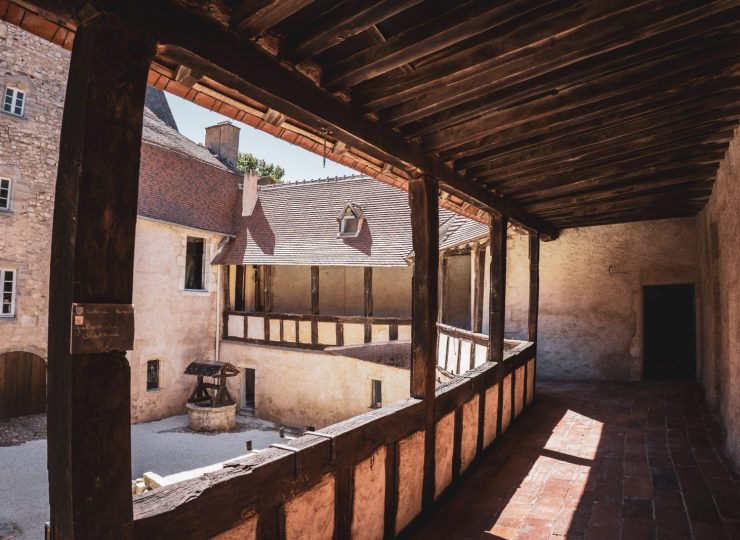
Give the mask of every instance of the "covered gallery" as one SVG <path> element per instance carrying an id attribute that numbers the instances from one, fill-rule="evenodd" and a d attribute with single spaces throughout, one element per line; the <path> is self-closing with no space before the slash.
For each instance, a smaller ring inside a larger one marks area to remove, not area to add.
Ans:
<path id="1" fill-rule="evenodd" d="M 49 467 L 53 538 L 117 538 L 294 537 L 298 530 L 317 538 L 392 537 L 435 506 L 435 501 L 533 399 L 538 326 L 539 271 L 543 269 L 541 352 L 567 349 L 580 365 L 564 360 L 565 375 L 624 376 L 641 377 L 647 354 L 640 337 L 643 286 L 692 283 L 699 318 L 698 376 L 724 423 L 728 454 L 740 462 L 740 391 L 731 383 L 738 371 L 738 143 L 737 139 L 740 9 L 735 2 L 438 2 L 418 0 L 366 3 L 299 0 L 254 2 L 153 0 L 149 2 L 2 0 L 1 17 L 73 51 L 63 126 L 53 234 L 49 344 Z M 411 398 L 268 450 L 217 473 L 130 500 L 129 368 L 121 351 L 70 355 L 71 304 L 80 303 L 130 304 L 142 112 L 147 82 L 409 190 L 413 245 Z M 456 210 L 490 227 L 489 361 L 452 384 L 435 389 L 438 297 L 438 204 Z M 503 353 L 507 223 L 527 229 L 529 280 L 528 343 Z M 557 374 L 557 363 L 544 365 L 548 374 Z"/>

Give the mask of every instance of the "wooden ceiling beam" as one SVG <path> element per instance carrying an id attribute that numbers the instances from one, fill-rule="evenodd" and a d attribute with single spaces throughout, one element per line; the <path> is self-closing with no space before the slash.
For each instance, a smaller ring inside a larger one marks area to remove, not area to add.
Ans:
<path id="1" fill-rule="evenodd" d="M 244 0 L 233 12 L 229 24 L 230 28 L 246 38 L 257 37 L 289 16 L 310 4 L 314 0 Z"/>
<path id="2" fill-rule="evenodd" d="M 171 62 L 188 66 L 210 78 L 298 121 L 317 129 L 324 127 L 334 132 L 334 137 L 366 153 L 414 174 L 416 171 L 436 177 L 442 183 L 445 190 L 508 217 L 528 229 L 535 230 L 550 238 L 558 237 L 556 229 L 461 175 L 396 132 L 365 116 L 347 104 L 326 93 L 300 74 L 287 69 L 252 43 L 233 34 L 211 20 L 196 15 L 169 0 L 153 0 L 144 5 L 116 0 L 97 0 L 98 9 L 112 11 L 149 27 L 159 37 L 160 45 L 159 53 Z"/>
<path id="3" fill-rule="evenodd" d="M 296 30 L 286 35 L 280 42 L 280 56 L 294 62 L 299 63 L 343 41 L 366 30 L 371 27 L 421 2 L 423 0 L 381 0 L 377 2 L 363 4 L 348 0 L 333 5 L 319 17 L 306 23 Z"/>
<path id="4" fill-rule="evenodd" d="M 687 0 L 678 2 L 636 2 L 622 3 L 618 9 L 606 2 L 591 2 L 586 6 L 577 6 L 571 11 L 565 9 L 565 16 L 551 17 L 544 14 L 541 21 L 523 21 L 503 35 L 492 36 L 478 46 L 417 69 L 411 77 L 394 72 L 359 85 L 353 89 L 353 99 L 367 109 L 376 111 L 438 89 L 454 86 L 457 93 L 476 90 L 487 82 L 504 81 L 514 76 L 530 78 L 563 68 L 569 65 L 662 33 L 680 31 L 686 26 L 687 35 L 694 34 L 690 28 L 699 25 L 711 30 L 712 24 L 723 26 L 716 18 L 717 12 L 729 8 L 723 1 L 710 3 Z"/>
<path id="5" fill-rule="evenodd" d="M 609 109 L 593 109 L 583 114 L 566 111 L 551 117 L 538 118 L 483 137 L 479 140 L 469 142 L 447 152 L 440 153 L 440 157 L 444 162 L 469 158 L 475 159 L 486 153 L 520 149 L 525 141 L 541 135 L 544 142 L 557 134 L 572 136 L 593 133 L 602 129 L 660 113 L 671 114 L 675 107 L 697 105 L 697 95 L 702 97 L 701 103 L 708 103 L 711 99 L 722 100 L 723 104 L 731 105 L 736 91 L 740 89 L 740 77 L 710 77 L 698 81 L 692 86 L 665 89 L 661 92 L 654 92 L 640 99 Z"/>
<path id="6" fill-rule="evenodd" d="M 479 82 L 470 88 L 462 91 L 455 84 L 379 112 L 380 118 L 388 121 L 389 125 L 400 128 L 406 136 L 419 136 L 475 118 L 484 110 L 501 109 L 537 99 L 612 73 L 638 69 L 647 62 L 655 61 L 677 53 L 687 55 L 692 48 L 700 49 L 711 41 L 716 43 L 716 47 L 731 46 L 738 40 L 738 35 L 728 35 L 727 29 L 718 28 L 708 31 L 703 25 L 695 24 L 691 33 L 685 28 L 682 33 L 669 32 L 607 52 L 533 77 L 526 70 L 508 78 L 500 78 L 493 69 L 489 74 L 474 77 Z"/>
<path id="7" fill-rule="evenodd" d="M 661 171 L 665 164 L 670 164 L 670 167 L 718 163 L 722 158 L 727 148 L 727 144 L 711 143 L 687 150 L 673 151 L 646 157 L 638 156 L 628 160 L 607 163 L 601 166 L 562 171 L 555 174 L 546 173 L 536 176 L 526 176 L 502 181 L 494 180 L 486 182 L 485 179 L 479 179 L 482 183 L 510 196 L 525 193 L 530 193 L 534 194 L 537 190 L 569 183 L 579 178 L 607 178 L 643 174 Z"/>
<path id="8" fill-rule="evenodd" d="M 722 122 L 712 121 L 694 126 L 685 123 L 685 130 L 659 131 L 647 135 L 625 138 L 605 143 L 591 148 L 586 151 L 576 147 L 569 153 L 564 153 L 536 161 L 523 162 L 521 166 L 497 167 L 493 168 L 486 165 L 473 168 L 466 171 L 470 178 L 495 177 L 504 180 L 544 174 L 556 174 L 593 167 L 612 162 L 624 162 L 637 157 L 648 157 L 714 143 L 728 143 L 733 137 L 733 132 L 738 123 L 736 118 Z"/>
<path id="9" fill-rule="evenodd" d="M 669 193 L 674 189 L 679 191 L 699 186 L 711 189 L 713 179 L 702 179 L 680 177 L 666 179 L 658 181 L 650 181 L 626 185 L 621 185 L 607 189 L 598 189 L 573 196 L 551 199 L 544 201 L 537 201 L 528 205 L 523 205 L 529 210 L 535 212 L 562 211 L 570 208 L 574 209 L 590 203 L 609 201 L 641 195 L 663 193 Z"/>
<path id="10" fill-rule="evenodd" d="M 698 104 L 694 103 L 685 103 L 672 108 L 669 115 L 661 111 L 624 122 L 597 129 L 591 132 L 572 134 L 570 129 L 552 131 L 521 142 L 509 148 L 500 147 L 494 151 L 455 161 L 455 170 L 466 171 L 487 164 L 490 170 L 512 167 L 525 163 L 557 158 L 565 159 L 574 152 L 584 152 L 604 146 L 626 143 L 645 137 L 662 136 L 676 130 L 693 129 L 714 123 L 719 124 L 737 119 L 737 103 L 740 99 L 740 89 L 729 93 L 725 96 L 718 96 L 716 101 L 711 98 Z"/>
<path id="11" fill-rule="evenodd" d="M 679 182 L 684 181 L 695 181 L 699 182 L 716 178 L 717 164 L 694 165 L 687 167 L 682 164 L 678 164 L 671 168 L 641 174 L 601 178 L 587 178 L 531 192 L 526 192 L 517 197 L 511 197 L 523 206 L 538 201 L 545 201 L 556 198 L 568 198 L 580 193 L 606 189 L 617 186 L 622 186 L 643 183 L 655 183 L 666 180 Z"/>
<path id="12" fill-rule="evenodd" d="M 466 143 L 474 142 L 484 137 L 532 120 L 554 118 L 564 115 L 574 117 L 600 113 L 604 110 L 637 103 L 649 104 L 657 93 L 674 92 L 679 88 L 690 88 L 698 82 L 722 76 L 729 78 L 740 76 L 740 66 L 736 65 L 740 57 L 740 39 L 736 39 L 718 50 L 710 46 L 702 47 L 703 55 L 696 51 L 688 56 L 677 53 L 658 61 L 648 62 L 634 69 L 604 76 L 563 90 L 558 93 L 502 110 L 480 115 L 475 119 L 433 132 L 423 138 L 423 148 L 435 152 L 448 151 Z"/>
<path id="13" fill-rule="evenodd" d="M 322 75 L 322 86 L 332 91 L 345 90 L 361 82 L 378 76 L 422 57 L 499 25 L 533 8 L 531 0 L 515 0 L 509 3 L 495 2 L 488 0 L 471 0 L 458 4 L 450 4 L 453 8 L 439 16 L 423 22 L 389 38 L 383 43 L 358 51 L 327 67 Z"/>

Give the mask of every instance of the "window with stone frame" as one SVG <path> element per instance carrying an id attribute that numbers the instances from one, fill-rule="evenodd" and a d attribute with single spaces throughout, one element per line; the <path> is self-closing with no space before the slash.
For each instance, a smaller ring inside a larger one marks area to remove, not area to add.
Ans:
<path id="1" fill-rule="evenodd" d="M 16 271 L 12 269 L 0 269 L 0 317 L 15 317 L 16 288 Z"/>
<path id="2" fill-rule="evenodd" d="M 10 86 L 6 87 L 3 103 L 3 112 L 17 116 L 23 116 L 25 105 L 25 92 L 13 87 Z"/>
<path id="3" fill-rule="evenodd" d="M 204 272 L 205 268 L 205 238 L 189 237 L 187 237 L 186 257 L 185 280 L 185 290 L 201 291 L 205 290 Z"/>
<path id="4" fill-rule="evenodd" d="M 147 391 L 157 390 L 161 388 L 160 383 L 160 361 L 157 359 L 147 360 L 146 383 L 146 387 Z"/>
<path id="5" fill-rule="evenodd" d="M 11 180 L 8 178 L 0 178 L 0 210 L 10 210 L 11 185 Z"/>

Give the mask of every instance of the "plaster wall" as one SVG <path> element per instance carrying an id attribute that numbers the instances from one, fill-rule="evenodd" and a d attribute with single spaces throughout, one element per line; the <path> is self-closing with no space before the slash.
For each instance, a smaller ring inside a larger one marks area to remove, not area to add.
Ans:
<path id="1" fill-rule="evenodd" d="M 740 469 L 740 367 L 740 211 L 740 135 L 737 131 L 719 168 L 717 177 L 710 200 L 696 219 L 698 237 L 702 307 L 700 318 L 698 377 L 705 391 L 708 402 L 719 414 L 726 432 L 726 450 L 736 467 Z"/>
<path id="2" fill-rule="evenodd" d="M 699 267 L 697 259 L 697 233 L 693 217 L 564 230 L 556 241 L 541 243 L 540 266 L 540 289 L 537 368 L 537 377 L 620 380 L 638 379 L 642 377 L 643 347 L 642 287 L 646 285 L 681 284 L 697 284 L 699 279 Z M 520 328 L 526 334 L 528 275 L 521 285 L 514 285 L 528 266 L 528 252 L 526 235 L 512 241 L 509 253 L 507 279 L 507 336 L 516 335 L 513 328 Z"/>
<path id="3" fill-rule="evenodd" d="M 373 267 L 373 312 L 375 316 L 381 316 L 411 318 L 411 289 L 413 273 L 413 267 Z"/>
<path id="4" fill-rule="evenodd" d="M 326 266 L 321 266 L 319 270 L 319 313 L 333 315 L 364 315 L 364 269 L 360 267 Z"/>
<path id="5" fill-rule="evenodd" d="M 136 331 L 134 350 L 128 353 L 131 369 L 132 399 L 132 422 L 141 422 L 183 413 L 186 401 L 195 386 L 195 377 L 183 375 L 186 365 L 195 360 L 214 360 L 217 316 L 218 267 L 206 265 L 204 276 L 206 291 L 184 291 L 186 245 L 188 236 L 199 237 L 206 239 L 206 258 L 209 262 L 215 254 L 222 236 L 140 218 L 137 221 L 133 295 Z M 154 359 L 160 360 L 160 390 L 146 390 L 146 363 Z"/>
<path id="6" fill-rule="evenodd" d="M 21 118 L 0 111 L 0 177 L 12 180 L 10 210 L 0 212 L 0 268 L 16 271 L 16 289 L 15 318 L 0 317 L 0 353 L 11 351 L 31 352 L 47 359 L 48 286 L 50 259 L 50 244 L 60 133 L 69 59 L 69 52 L 10 24 L 0 21 L 0 89 L 4 94 L 5 86 L 12 86 L 26 93 L 25 110 Z"/>
<path id="7" fill-rule="evenodd" d="M 276 313 L 311 314 L 311 266 L 275 265 L 272 269 L 272 311 Z"/>
<path id="8" fill-rule="evenodd" d="M 443 323 L 462 329 L 471 329 L 470 317 L 471 313 L 471 258 L 469 254 L 446 257 L 447 272 L 444 286 Z"/>
<path id="9" fill-rule="evenodd" d="M 319 351 L 223 341 L 221 345 L 221 361 L 229 362 L 240 368 L 255 368 L 255 409 L 258 417 L 296 427 L 314 426 L 318 429 L 370 410 L 371 396 L 371 379 L 382 381 L 382 398 L 385 406 L 409 397 L 410 371 Z M 241 395 L 241 380 L 232 380 L 229 385 L 232 396 Z"/>

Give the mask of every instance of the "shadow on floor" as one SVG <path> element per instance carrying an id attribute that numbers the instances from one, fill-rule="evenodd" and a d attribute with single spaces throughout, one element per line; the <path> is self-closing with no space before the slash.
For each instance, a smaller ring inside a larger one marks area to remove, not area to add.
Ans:
<path id="1" fill-rule="evenodd" d="M 494 449 L 458 484 L 435 512 L 406 537 L 416 539 L 504 539 L 595 538 L 599 539 L 740 539 L 740 480 L 721 451 L 722 440 L 719 428 L 705 406 L 698 385 L 687 382 L 642 382 L 632 383 L 549 381 L 537 385 L 537 400 L 498 442 Z"/>

